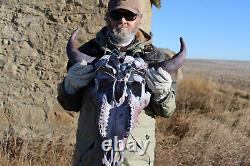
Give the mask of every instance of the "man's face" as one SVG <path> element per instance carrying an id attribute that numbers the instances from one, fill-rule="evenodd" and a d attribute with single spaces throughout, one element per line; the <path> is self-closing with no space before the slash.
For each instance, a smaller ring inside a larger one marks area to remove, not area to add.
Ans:
<path id="1" fill-rule="evenodd" d="M 135 28 L 137 28 L 138 20 L 139 22 L 139 17 L 135 14 L 127 10 L 121 9 L 119 9 L 114 11 L 109 14 L 109 20 L 111 28 L 120 28 L 121 30 L 124 29 L 131 30 Z"/>
<path id="2" fill-rule="evenodd" d="M 122 9 L 118 9 L 110 13 L 107 18 L 108 19 L 107 21 L 108 25 L 113 33 L 115 40 L 119 40 L 120 42 L 127 41 L 125 40 L 132 37 L 135 35 L 139 28 L 140 18 L 139 16 L 127 10 Z"/>

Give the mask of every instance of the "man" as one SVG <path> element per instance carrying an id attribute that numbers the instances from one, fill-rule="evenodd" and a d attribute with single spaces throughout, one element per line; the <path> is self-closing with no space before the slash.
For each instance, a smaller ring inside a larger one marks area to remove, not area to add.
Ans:
<path id="1" fill-rule="evenodd" d="M 120 56 L 139 56 L 147 63 L 165 60 L 167 57 L 162 53 L 152 46 L 151 40 L 151 36 L 147 34 L 139 28 L 142 16 L 142 12 L 140 7 L 139 0 L 110 0 L 105 18 L 107 25 L 97 33 L 96 37 L 83 45 L 78 49 L 82 52 L 92 57 L 100 58 L 114 49 L 118 49 L 120 52 Z M 78 123 L 77 136 L 74 155 L 74 165 L 80 165 L 95 166 L 102 165 L 103 152 L 101 148 L 102 141 L 99 135 L 98 128 L 96 124 L 96 112 L 94 104 L 95 103 L 95 99 L 89 96 L 90 93 L 87 85 L 91 83 L 95 77 L 92 65 L 86 65 L 86 62 L 77 63 L 73 65 L 68 62 L 68 73 L 64 80 L 59 87 L 59 91 L 58 100 L 63 107 L 67 110 L 80 112 Z M 126 151 L 124 165 L 135 165 L 139 166 L 148 165 L 153 165 L 154 159 L 155 135 L 155 116 L 169 117 L 175 109 L 175 95 L 174 91 L 171 87 L 172 81 L 170 74 L 160 68 L 158 69 L 150 68 L 146 74 L 146 82 L 151 94 L 150 104 L 145 109 L 139 116 L 138 121 L 139 122 L 132 132 L 128 140 L 139 140 L 143 142 L 149 140 L 149 145 L 145 154 L 139 156 L 138 152 L 132 152 Z"/>

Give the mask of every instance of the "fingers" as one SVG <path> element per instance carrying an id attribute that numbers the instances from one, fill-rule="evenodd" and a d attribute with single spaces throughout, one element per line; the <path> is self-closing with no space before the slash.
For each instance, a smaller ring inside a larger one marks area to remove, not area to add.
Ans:
<path id="1" fill-rule="evenodd" d="M 71 83 L 73 83 L 72 86 L 77 89 L 79 89 L 83 87 L 88 85 L 92 80 L 92 79 L 90 76 L 89 78 L 83 79 L 79 79 L 75 80 L 74 84 L 73 82 Z"/>
<path id="2" fill-rule="evenodd" d="M 87 66 L 82 66 L 80 67 L 76 70 L 71 71 L 69 72 L 72 78 L 78 80 L 84 81 L 85 80 L 93 79 L 95 75 L 94 71 L 93 73 L 93 69 L 94 69 L 92 65 L 85 65 Z"/>
<path id="3" fill-rule="evenodd" d="M 72 71 L 71 68 L 69 72 L 75 75 L 84 75 L 93 71 L 94 69 L 95 68 L 91 65 L 87 65 L 81 66 L 83 65 L 76 65 L 78 66 L 73 66 L 77 68 L 72 68 Z"/>
<path id="4" fill-rule="evenodd" d="M 151 71 L 151 73 L 154 78 L 155 82 L 157 82 L 161 83 L 166 82 L 166 81 L 162 75 L 157 71 L 159 70 L 155 70 L 155 69 Z"/>
<path id="5" fill-rule="evenodd" d="M 164 70 L 160 67 L 159 69 L 158 67 L 158 73 L 161 77 L 162 78 L 166 81 L 164 82 L 172 82 L 172 80 L 171 76 L 168 72 Z"/>
<path id="6" fill-rule="evenodd" d="M 158 82 L 159 83 L 163 83 L 167 81 L 165 77 L 164 76 L 165 73 L 159 73 L 157 69 L 156 71 L 154 68 L 150 68 L 152 69 L 148 69 L 150 70 L 146 72 L 146 73 L 151 81 L 154 83 Z"/>
<path id="7" fill-rule="evenodd" d="M 91 71 L 92 69 L 93 71 L 93 66 L 91 65 L 76 65 L 78 66 L 74 66 L 74 69 L 73 67 L 71 71 L 75 72 L 76 73 L 80 73 L 81 70 L 83 74 L 84 73 L 87 73 Z"/>
<path id="8" fill-rule="evenodd" d="M 73 70 L 78 70 L 78 69 L 83 67 L 87 65 L 87 62 L 84 60 L 80 61 L 82 62 L 78 62 L 71 67 L 70 69 Z"/>
<path id="9" fill-rule="evenodd" d="M 160 69 L 159 67 L 156 71 L 154 68 L 152 68 L 147 71 L 146 70 L 146 74 L 153 83 L 159 82 L 158 83 L 172 82 L 171 75 L 160 67 Z"/>
<path id="10" fill-rule="evenodd" d="M 65 89 L 69 94 L 73 94 L 81 88 L 88 85 L 94 78 L 95 75 L 94 68 L 92 65 L 87 65 L 87 63 L 84 59 L 83 61 L 77 63 L 72 66 L 69 70 L 67 75 L 65 79 L 65 83 L 64 85 Z"/>
<path id="11" fill-rule="evenodd" d="M 147 83 L 148 88 L 152 90 L 154 93 L 156 90 L 156 89 L 155 85 L 147 75 L 146 75 L 145 79 Z"/>
<path id="12" fill-rule="evenodd" d="M 82 74 L 84 75 L 79 75 L 71 74 L 66 77 L 67 78 L 68 76 L 68 79 L 72 88 L 77 89 L 78 89 L 85 86 L 94 79 L 95 73 L 93 72 L 89 72 L 91 73 Z"/>
<path id="13" fill-rule="evenodd" d="M 152 72 L 154 69 L 154 68 L 147 70 L 146 71 L 146 78 L 148 79 L 145 79 L 151 82 L 152 82 L 152 85 L 155 81 L 156 83 L 156 80 L 152 73 Z"/>
<path id="14" fill-rule="evenodd" d="M 95 75 L 95 73 L 93 72 L 89 72 L 91 73 L 87 73 L 80 75 L 78 75 L 78 79 L 80 80 L 84 80 L 93 79 Z"/>
<path id="15" fill-rule="evenodd" d="M 167 72 L 161 68 L 159 68 L 156 70 L 153 68 L 152 68 L 147 71 L 146 70 L 146 75 L 145 79 L 147 83 L 148 88 L 151 90 L 155 97 L 156 96 L 160 96 L 171 87 L 172 82 L 171 75 Z"/>

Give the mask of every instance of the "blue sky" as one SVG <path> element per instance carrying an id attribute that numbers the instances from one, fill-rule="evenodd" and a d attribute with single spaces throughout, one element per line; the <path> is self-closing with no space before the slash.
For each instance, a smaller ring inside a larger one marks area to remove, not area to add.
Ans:
<path id="1" fill-rule="evenodd" d="M 162 0 L 162 5 L 160 10 L 154 7 L 153 8 L 152 26 L 153 42 L 157 47 L 168 48 L 175 51 L 179 51 L 179 37 L 182 36 L 186 42 L 188 50 L 187 58 L 191 59 L 195 58 L 210 59 L 244 60 L 250 60 L 250 0 L 176 0 Z"/>

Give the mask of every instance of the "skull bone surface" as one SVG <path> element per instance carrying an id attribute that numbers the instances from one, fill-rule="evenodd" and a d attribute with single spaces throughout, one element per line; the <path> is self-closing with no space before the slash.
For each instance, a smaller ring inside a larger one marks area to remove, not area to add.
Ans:
<path id="1" fill-rule="evenodd" d="M 118 56 L 120 55 L 115 53 L 118 51 L 112 51 L 111 55 L 105 55 L 95 64 L 96 72 L 94 94 L 97 98 L 97 107 L 99 115 L 97 118 L 100 134 L 104 140 L 109 140 L 113 141 L 116 136 L 121 143 L 122 140 L 124 147 L 129 134 L 135 125 L 138 117 L 142 110 L 149 104 L 150 98 L 150 93 L 145 90 L 146 83 L 144 78 L 144 74 L 147 67 L 143 59 L 139 58 L 133 58 L 132 56 L 120 57 Z M 117 164 L 122 162 L 123 156 L 119 161 L 114 161 L 112 154 L 114 153 L 114 149 L 111 149 L 112 153 L 106 152 L 105 151 L 103 162 L 106 165 L 110 165 L 112 162 Z"/>

